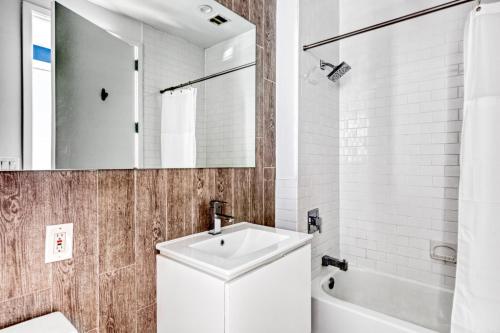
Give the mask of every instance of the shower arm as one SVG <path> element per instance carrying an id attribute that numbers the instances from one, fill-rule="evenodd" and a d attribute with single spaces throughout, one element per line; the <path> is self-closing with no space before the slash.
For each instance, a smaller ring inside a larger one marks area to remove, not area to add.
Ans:
<path id="1" fill-rule="evenodd" d="M 323 70 L 326 68 L 324 67 L 332 67 L 330 68 L 335 69 L 336 66 L 330 63 L 326 62 L 325 62 L 322 60 L 320 60 L 320 69 Z"/>

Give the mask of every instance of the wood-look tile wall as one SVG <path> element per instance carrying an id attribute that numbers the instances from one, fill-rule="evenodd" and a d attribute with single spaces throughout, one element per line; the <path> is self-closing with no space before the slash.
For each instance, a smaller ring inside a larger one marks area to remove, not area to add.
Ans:
<path id="1" fill-rule="evenodd" d="M 208 169 L 116 171 L 32 172 L 14 172 L 0 173 L 0 328 L 54 311 L 61 311 L 70 319 L 80 332 L 156 332 L 156 320 L 155 243 L 206 230 L 209 222 L 208 204 L 211 199 L 221 199 L 229 202 L 226 213 L 233 214 L 240 221 L 251 221 L 259 224 L 274 225 L 275 151 L 275 20 L 276 0 L 217 0 L 257 25 L 257 59 L 256 168 L 232 169 Z M 44 264 L 45 227 L 50 224 L 74 223 L 74 240 L 73 259 L 51 264 Z"/>

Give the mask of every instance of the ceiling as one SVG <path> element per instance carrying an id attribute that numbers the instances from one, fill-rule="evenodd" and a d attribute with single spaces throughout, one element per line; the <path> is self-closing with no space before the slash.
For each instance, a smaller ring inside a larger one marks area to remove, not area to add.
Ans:
<path id="1" fill-rule="evenodd" d="M 150 25 L 158 29 L 181 37 L 195 44 L 206 48 L 240 34 L 255 28 L 252 24 L 225 7 L 213 0 L 103 0 L 87 0 L 93 3 L 110 10 L 130 17 Z M 209 22 L 209 19 L 218 14 L 223 16 L 230 21 L 219 26 Z M 210 5 L 214 10 L 209 14 L 202 13 L 199 9 L 199 5 Z"/>

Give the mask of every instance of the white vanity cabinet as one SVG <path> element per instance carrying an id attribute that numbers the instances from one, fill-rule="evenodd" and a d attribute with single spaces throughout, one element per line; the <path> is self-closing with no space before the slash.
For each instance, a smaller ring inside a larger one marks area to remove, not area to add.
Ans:
<path id="1" fill-rule="evenodd" d="M 180 260 L 170 258 L 161 254 L 157 255 L 157 311 L 158 333 L 309 333 L 311 329 L 311 248 L 308 241 L 300 246 L 266 261 L 236 277 L 228 279 L 208 273 L 191 265 L 187 265 Z"/>

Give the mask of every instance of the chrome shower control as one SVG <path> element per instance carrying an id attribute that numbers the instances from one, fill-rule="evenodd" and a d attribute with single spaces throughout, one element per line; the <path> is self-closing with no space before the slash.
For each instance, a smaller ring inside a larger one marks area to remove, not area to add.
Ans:
<path id="1" fill-rule="evenodd" d="M 316 209 L 310 210 L 308 213 L 308 233 L 311 234 L 317 232 L 321 233 L 322 220 L 320 216 L 319 215 L 319 210 L 317 207 Z"/>

